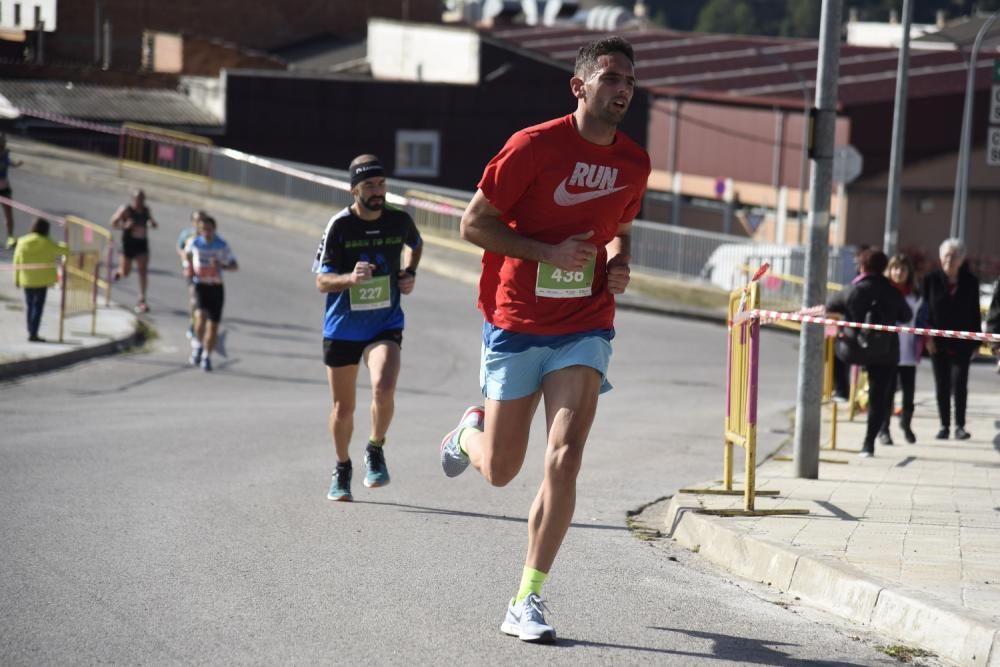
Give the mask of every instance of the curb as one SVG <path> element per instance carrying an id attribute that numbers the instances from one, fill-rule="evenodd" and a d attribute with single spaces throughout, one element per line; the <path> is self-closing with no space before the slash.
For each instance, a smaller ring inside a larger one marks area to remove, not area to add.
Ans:
<path id="1" fill-rule="evenodd" d="M 725 519 L 699 513 L 702 508 L 695 495 L 679 494 L 670 499 L 664 527 L 666 535 L 738 576 L 771 585 L 829 612 L 922 647 L 961 665 L 1000 667 L 1000 631 L 992 624 L 992 620 L 916 591 L 890 586 L 852 566 L 830 559 L 816 556 L 744 534 L 725 525 Z"/>
<path id="2" fill-rule="evenodd" d="M 111 340 L 97 345 L 76 349 L 49 355 L 14 361 L 4 363 L 0 363 L 0 381 L 10 381 L 28 375 L 52 371 L 91 359 L 120 353 L 143 344 L 146 340 L 139 327 L 136 327 L 132 334 L 123 338 Z"/>

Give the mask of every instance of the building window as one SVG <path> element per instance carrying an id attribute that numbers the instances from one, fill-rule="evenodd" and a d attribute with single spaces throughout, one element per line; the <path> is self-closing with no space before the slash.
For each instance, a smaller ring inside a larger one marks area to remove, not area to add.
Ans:
<path id="1" fill-rule="evenodd" d="M 18 3 L 14 3 L 14 18 L 13 22 L 15 26 L 21 26 L 21 5 Z"/>
<path id="2" fill-rule="evenodd" d="M 439 173 L 440 133 L 436 130 L 396 130 L 396 174 L 402 176 L 438 177 Z"/>

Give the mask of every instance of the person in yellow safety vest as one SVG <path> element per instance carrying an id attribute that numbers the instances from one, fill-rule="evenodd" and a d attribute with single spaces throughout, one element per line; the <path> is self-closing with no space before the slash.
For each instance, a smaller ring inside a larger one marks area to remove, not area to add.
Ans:
<path id="1" fill-rule="evenodd" d="M 43 218 L 37 218 L 32 225 L 30 233 L 19 238 L 16 244 L 13 260 L 15 272 L 15 285 L 24 289 L 26 306 L 27 324 L 30 342 L 45 342 L 38 334 L 48 287 L 54 285 L 57 281 L 56 261 L 59 256 L 68 254 L 69 248 L 65 243 L 55 242 L 49 238 L 50 222 Z"/>

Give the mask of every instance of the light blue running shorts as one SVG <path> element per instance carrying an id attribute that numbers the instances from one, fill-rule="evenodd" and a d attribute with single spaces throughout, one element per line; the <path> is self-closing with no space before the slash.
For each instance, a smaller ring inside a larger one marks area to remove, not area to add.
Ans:
<path id="1" fill-rule="evenodd" d="M 585 336 L 569 335 L 564 337 L 545 337 L 556 344 L 526 347 L 519 351 L 496 351 L 483 342 L 481 355 L 480 384 L 484 397 L 495 400 L 512 400 L 531 395 L 541 388 L 543 377 L 550 372 L 577 365 L 589 366 L 601 374 L 602 383 L 600 393 L 610 391 L 612 386 L 607 379 L 607 372 L 612 351 L 611 343 L 607 338 L 599 335 Z M 520 335 L 505 331 L 507 337 Z M 565 343 L 559 344 L 559 338 L 565 338 Z"/>

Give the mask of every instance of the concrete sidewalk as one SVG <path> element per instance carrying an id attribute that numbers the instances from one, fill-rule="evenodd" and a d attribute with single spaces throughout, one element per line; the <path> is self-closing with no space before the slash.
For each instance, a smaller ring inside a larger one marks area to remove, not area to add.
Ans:
<path id="1" fill-rule="evenodd" d="M 973 437 L 967 441 L 934 440 L 938 425 L 933 393 L 918 394 L 914 427 L 918 444 L 906 444 L 894 426 L 895 446 L 876 445 L 876 457 L 864 460 L 852 452 L 824 451 L 819 480 L 796 479 L 792 462 L 771 459 L 757 469 L 757 488 L 781 490 L 779 498 L 757 497 L 756 509 L 809 509 L 808 516 L 720 517 L 702 510 L 742 509 L 742 497 L 682 494 L 647 509 L 640 518 L 646 526 L 656 526 L 671 538 L 740 576 L 769 584 L 787 595 L 921 647 L 962 665 L 1000 665 L 1000 426 L 997 396 L 970 396 L 966 427 Z M 856 448 L 864 437 L 864 414 L 852 421 L 839 423 L 840 448 Z M 721 484 L 707 483 L 695 488 L 721 488 Z"/>
<path id="2" fill-rule="evenodd" d="M 1000 497 L 1000 438 L 997 394 L 971 397 L 967 426 L 974 438 L 964 442 L 932 440 L 937 427 L 933 396 L 920 394 L 915 427 L 919 444 L 878 448 L 876 458 L 861 460 L 849 453 L 823 453 L 848 464 L 821 463 L 820 480 L 795 480 L 790 462 L 766 461 L 757 472 L 759 488 L 781 490 L 780 498 L 758 498 L 758 508 L 791 507 L 811 510 L 808 516 L 725 518 L 701 514 L 701 509 L 741 508 L 743 499 L 684 494 L 648 508 L 639 518 L 738 575 L 764 582 L 816 606 L 870 626 L 907 643 L 917 644 L 959 664 L 1000 666 Z M 120 179 L 113 160 L 11 138 L 12 147 L 27 170 L 120 191 L 141 182 L 152 200 L 162 196 L 258 223 L 314 234 L 315 221 L 330 213 L 329 208 L 217 184 L 209 195 L 202 186 L 159 174 L 136 172 Z M 122 348 L 135 338 L 137 319 L 122 308 L 99 309 L 97 337 L 85 336 L 90 320 L 80 315 L 69 320 L 65 345 L 27 343 L 22 293 L 14 288 L 9 271 L 0 271 L 0 378 L 51 368 Z M 725 314 L 713 295 L 692 284 L 635 273 L 628 297 L 620 305 L 674 315 L 724 321 Z M 427 235 L 427 246 L 421 268 L 470 284 L 479 280 L 479 255 L 457 240 Z M 857 447 L 864 427 L 862 414 L 855 423 L 840 421 L 841 448 Z M 41 335 L 56 339 L 58 290 L 50 291 Z M 0 250 L 0 262 L 10 262 L 10 252 Z"/>
<path id="3" fill-rule="evenodd" d="M 141 323 L 131 312 L 113 303 L 108 307 L 98 305 L 95 333 L 91 335 L 91 318 L 89 314 L 68 316 L 64 324 L 63 341 L 59 343 L 59 309 L 61 294 L 59 288 L 51 288 L 48 293 L 41 322 L 40 335 L 46 342 L 28 342 L 28 336 L 23 291 L 15 286 L 11 268 L 12 250 L 0 250 L 0 380 L 7 380 L 23 375 L 51 370 L 92 358 L 122 351 L 140 342 Z"/>

